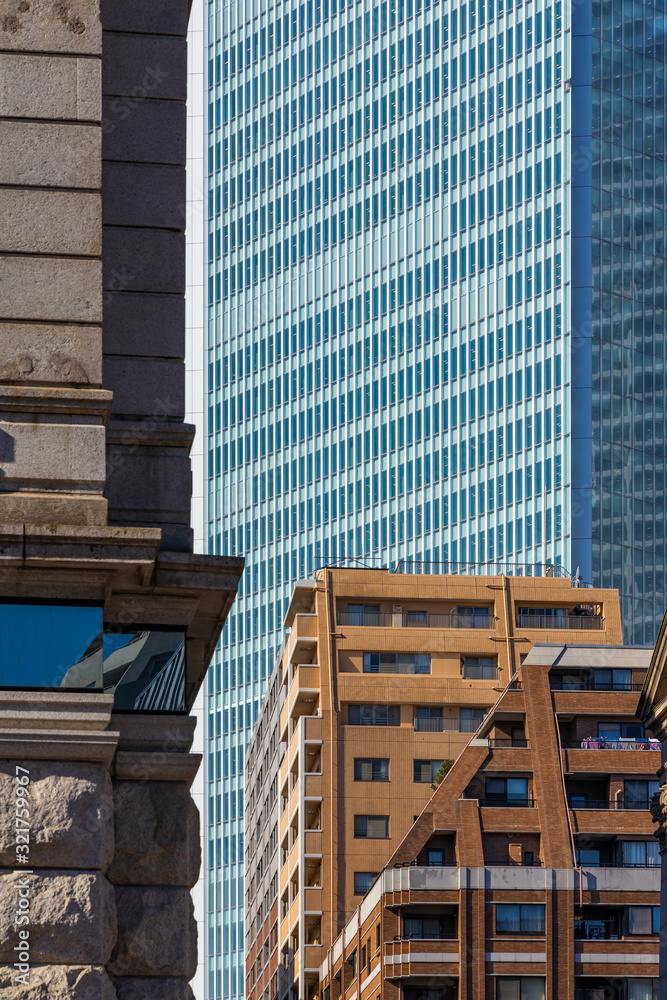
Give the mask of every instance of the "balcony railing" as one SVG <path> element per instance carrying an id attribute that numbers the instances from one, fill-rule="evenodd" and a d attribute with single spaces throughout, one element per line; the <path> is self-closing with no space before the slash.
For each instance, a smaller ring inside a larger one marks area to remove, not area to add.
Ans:
<path id="1" fill-rule="evenodd" d="M 480 805 L 484 807 L 519 808 L 532 808 L 536 807 L 536 801 L 531 798 L 513 798 L 509 799 L 503 798 L 485 798 L 480 801 Z"/>
<path id="2" fill-rule="evenodd" d="M 602 616 L 588 615 L 547 615 L 517 614 L 517 627 L 532 629 L 588 630 L 601 630 L 603 621 Z"/>
<path id="3" fill-rule="evenodd" d="M 478 665 L 473 665 L 464 663 L 462 667 L 462 679 L 489 680 L 496 680 L 498 677 L 498 669 L 496 666 Z"/>
<path id="4" fill-rule="evenodd" d="M 423 575 L 438 574 L 495 576 L 502 575 L 528 577 L 553 577 L 570 579 L 574 588 L 590 588 L 592 584 L 583 581 L 569 572 L 565 567 L 544 563 L 529 564 L 491 561 L 475 563 L 471 562 L 437 562 L 421 560 L 398 560 L 394 572 L 398 573 Z"/>
<path id="5" fill-rule="evenodd" d="M 643 683 L 604 682 L 582 678 L 581 681 L 575 680 L 562 681 L 552 677 L 550 684 L 551 690 L 556 691 L 592 691 L 639 692 L 643 689 Z"/>
<path id="6" fill-rule="evenodd" d="M 569 795 L 568 802 L 570 810 L 601 810 L 605 809 L 614 810 L 633 810 L 638 811 L 650 809 L 650 800 L 626 800 L 622 797 L 611 799 L 587 799 L 584 801 L 575 800 Z"/>
<path id="7" fill-rule="evenodd" d="M 337 625 L 342 626 L 367 627 L 406 627 L 447 629 L 452 628 L 462 628 L 485 629 L 495 628 L 495 616 L 488 613 L 480 614 L 459 614 L 455 612 L 444 614 L 436 614 L 416 612 L 403 612 L 399 613 L 383 612 L 346 612 L 338 611 L 337 616 Z"/>
<path id="8" fill-rule="evenodd" d="M 529 746 L 527 739 L 511 738 L 489 738 L 488 743 L 489 747 L 493 749 L 496 748 L 500 749 L 509 748 L 528 748 Z"/>
<path id="9" fill-rule="evenodd" d="M 569 749 L 612 750 L 635 751 L 661 751 L 661 745 L 659 741 L 654 739 L 641 739 L 627 738 L 615 739 L 591 738 L 575 741 L 562 741 L 562 747 Z"/>
<path id="10" fill-rule="evenodd" d="M 432 733 L 445 732 L 475 733 L 484 719 L 430 718 L 415 717 L 414 721 L 414 731 L 419 732 L 428 732 Z"/>
<path id="11" fill-rule="evenodd" d="M 528 934 L 541 935 L 545 933 L 545 921 L 536 919 L 534 920 L 496 920 L 496 932 L 504 934 Z"/>

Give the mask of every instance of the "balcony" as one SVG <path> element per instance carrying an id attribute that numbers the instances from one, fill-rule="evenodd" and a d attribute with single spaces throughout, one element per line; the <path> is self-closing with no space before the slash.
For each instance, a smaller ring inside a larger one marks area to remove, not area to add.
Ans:
<path id="1" fill-rule="evenodd" d="M 547 615 L 519 613 L 516 619 L 517 627 L 531 629 L 588 630 L 603 630 L 603 616 L 591 615 Z"/>
<path id="2" fill-rule="evenodd" d="M 643 683 L 620 682 L 592 680 L 585 677 L 577 678 L 561 678 L 556 675 L 550 678 L 550 687 L 552 691 L 574 692 L 583 691 L 606 692 L 612 691 L 617 692 L 640 692 L 643 688 Z"/>
<path id="3" fill-rule="evenodd" d="M 425 612 L 405 612 L 401 613 L 381 612 L 364 613 L 358 612 L 339 612 L 337 614 L 337 624 L 341 626 L 368 627 L 402 627 L 448 629 L 486 629 L 495 628 L 495 617 L 489 613 L 471 615 L 467 614 L 459 614 L 453 611 L 446 614 L 432 614 Z"/>
<path id="4" fill-rule="evenodd" d="M 602 738 L 591 738 L 575 741 L 562 741 L 562 748 L 567 749 L 630 751 L 661 751 L 660 741 L 650 738 L 643 739 L 625 738 L 611 740 Z"/>
<path id="5" fill-rule="evenodd" d="M 568 805 L 570 810 L 619 810 L 648 811 L 650 807 L 650 800 L 626 800 L 622 797 L 611 799 L 587 799 L 583 801 L 578 797 L 568 796 Z"/>
<path id="6" fill-rule="evenodd" d="M 486 798 L 479 801 L 480 806 L 484 807 L 499 808 L 536 808 L 536 801 L 532 798 Z"/>
<path id="7" fill-rule="evenodd" d="M 498 666 L 465 664 L 465 662 L 462 667 L 462 678 L 474 680 L 497 680 L 499 675 Z"/>

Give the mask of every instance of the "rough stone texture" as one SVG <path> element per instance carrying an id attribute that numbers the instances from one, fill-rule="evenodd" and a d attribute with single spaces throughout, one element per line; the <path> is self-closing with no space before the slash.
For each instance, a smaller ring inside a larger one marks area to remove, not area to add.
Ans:
<path id="1" fill-rule="evenodd" d="M 29 493 L 22 489 L 21 492 L 4 494 L 0 493 L 0 524 L 21 524 L 25 523 L 40 524 L 44 523 L 55 524 L 102 526 L 107 524 L 108 505 L 105 497 L 94 495 L 81 496 L 51 495 L 40 493 Z"/>
<path id="2" fill-rule="evenodd" d="M 104 163 L 103 175 L 104 193 L 103 224 L 166 228 L 182 230 L 185 222 L 185 177 L 181 167 L 170 165 L 138 164 L 108 161 Z"/>
<path id="3" fill-rule="evenodd" d="M 0 342 L 2 349 L 0 363 L 0 381 L 60 384 L 101 385 L 102 375 L 102 361 L 100 348 L 102 337 L 101 327 L 43 325 L 20 323 L 0 323 Z"/>
<path id="4" fill-rule="evenodd" d="M 43 51 L 73 53 L 100 53 L 102 38 L 98 0 L 31 0 L 27 3 L 20 0 L 5 0 L 2 5 L 2 17 L 0 21 L 0 48 L 5 49 L 27 51 Z"/>
<path id="5" fill-rule="evenodd" d="M 105 32 L 112 30 L 129 32 L 177 35 L 185 36 L 187 32 L 188 0 L 154 0 L 149 4 L 136 5 L 136 0 L 101 0 L 101 18 Z"/>
<path id="6" fill-rule="evenodd" d="M 185 364 L 179 359 L 171 359 L 138 357 L 126 358 L 111 356 L 105 359 L 105 386 L 114 392 L 112 414 L 147 416 L 160 419 L 167 417 L 183 418 L 185 405 L 183 372 Z M 146 383 L 155 387 L 155 395 L 148 398 L 145 392 Z"/>
<path id="7" fill-rule="evenodd" d="M 50 489 L 96 488 L 102 491 L 105 478 L 105 437 L 103 425 L 82 425 L 46 422 L 47 417 L 36 423 L 18 422 L 0 412 L 0 492 L 15 490 L 19 482 L 25 485 L 40 483 Z"/>
<path id="8" fill-rule="evenodd" d="M 2 152 L 0 159 L 0 184 L 74 188 L 99 188 L 101 183 L 101 129 L 81 125 L 60 123 L 56 124 L 3 120 L 0 124 L 0 148 Z"/>
<path id="9" fill-rule="evenodd" d="M 3 1000 L 117 1000 L 117 994 L 111 981 L 103 967 L 87 965 L 83 966 L 31 965 L 29 985 L 17 984 L 14 979 L 17 970 L 9 966 L 0 966 L 0 995 Z"/>
<path id="10" fill-rule="evenodd" d="M 92 58 L 66 58 L 43 55 L 27 55 L 0 52 L 0 90 L 3 100 L 3 117 L 46 119 L 63 119 L 87 121 L 99 121 L 101 117 L 100 60 Z"/>
<path id="11" fill-rule="evenodd" d="M 91 323 L 100 323 L 102 318 L 102 266 L 99 260 L 43 258 L 27 256 L 4 256 L 0 273 L 0 318 Z"/>
<path id="12" fill-rule="evenodd" d="M 187 94 L 186 38 L 117 33 L 106 31 L 104 38 L 104 54 L 102 84 L 104 94 L 144 98 L 148 97 L 185 101 Z"/>
<path id="13" fill-rule="evenodd" d="M 107 876 L 113 884 L 193 886 L 197 881 L 200 865 L 199 814 L 187 787 L 179 783 L 122 781 L 114 783 L 113 797 L 115 833 L 115 853 Z"/>
<path id="14" fill-rule="evenodd" d="M 182 332 L 185 320 L 185 304 L 183 296 L 110 291 L 108 276 L 105 297 L 103 339 L 105 355 L 114 354 L 171 357 L 183 357 L 184 345 Z"/>
<path id="15" fill-rule="evenodd" d="M 193 904 L 188 890 L 179 888 L 158 888 L 117 886 L 115 890 L 118 926 L 118 939 L 107 968 L 111 975 L 134 977 L 140 976 L 183 977 L 189 980 L 195 975 L 197 961 L 196 950 L 197 931 Z"/>
<path id="16" fill-rule="evenodd" d="M 103 275 L 104 287 L 109 287 L 108 282 L 111 277 L 111 288 L 115 290 L 115 276 L 122 271 L 126 277 L 126 287 L 134 291 L 168 293 L 185 293 L 185 239 L 183 234 L 158 229 L 106 228 L 104 235 L 103 259 L 104 267 Z M 160 388 L 156 386 L 155 395 L 160 396 Z"/>
<path id="17" fill-rule="evenodd" d="M 29 800 L 31 834 L 30 841 L 30 867 L 93 869 L 106 870 L 113 853 L 113 806 L 111 780 L 104 766 L 90 764 L 31 761 L 28 766 L 30 771 Z M 15 867 L 16 835 L 14 810 L 16 762 L 0 761 L 0 866 Z"/>
<path id="18" fill-rule="evenodd" d="M 17 902 L 18 882 L 27 878 L 30 882 L 30 945 L 31 961 L 38 964 L 72 965 L 85 964 L 103 965 L 108 961 L 116 939 L 116 921 L 113 889 L 102 874 L 59 870 L 41 872 L 30 875 L 12 873 L 0 875 L 0 961 L 14 961 L 13 949 L 17 942 L 14 918 Z"/>
<path id="19" fill-rule="evenodd" d="M 181 515 L 184 509 L 188 509 L 187 499 L 191 485 L 190 461 L 186 451 L 177 449 L 140 448 L 132 445 L 127 448 L 115 446 L 108 448 L 106 495 L 112 508 L 114 520 L 158 520 L 163 523 Z"/>
<path id="20" fill-rule="evenodd" d="M 130 103 L 125 99 L 110 97 L 103 99 L 103 158 L 110 160 L 133 161 L 139 162 L 184 164 L 186 153 L 186 111 L 183 102 L 146 100 L 139 99 Z"/>
<path id="21" fill-rule="evenodd" d="M 194 995 L 190 986 L 185 979 L 173 978 L 152 978 L 148 979 L 136 978 L 124 978 L 112 977 L 118 1000 L 194 1000 Z"/>
<path id="22" fill-rule="evenodd" d="M 35 253 L 92 256 L 101 254 L 102 236 L 100 195 L 92 193 L 36 190 L 31 188 L 22 189 L 16 188 L 0 189 L 0 252 L 21 253 Z"/>

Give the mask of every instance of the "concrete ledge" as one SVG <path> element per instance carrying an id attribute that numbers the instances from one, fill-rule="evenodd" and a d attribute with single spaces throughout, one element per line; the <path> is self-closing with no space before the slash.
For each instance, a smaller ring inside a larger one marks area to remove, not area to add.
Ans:
<path id="1" fill-rule="evenodd" d="M 113 696 L 100 693 L 74 693 L 62 689 L 58 691 L 45 692 L 22 690 L 10 690 L 0 691 L 0 735 L 10 730 L 46 730 L 51 732 L 76 730 L 78 734 L 106 731 L 109 727 L 113 705 Z M 112 734 L 117 743 L 119 733 Z"/>
<path id="2" fill-rule="evenodd" d="M 114 763 L 114 778 L 118 780 L 142 782 L 151 781 L 183 782 L 190 787 L 202 761 L 202 754 L 164 752 L 157 749 L 153 751 L 117 751 Z"/>
<path id="3" fill-rule="evenodd" d="M 119 749 L 124 751 L 147 752 L 155 751 L 188 753 L 192 745 L 197 721 L 196 716 L 182 715 L 174 715 L 162 716 L 148 713 L 139 715 L 129 713 L 113 712 L 112 717 L 113 728 L 119 732 Z M 179 619 L 172 619 L 171 624 L 177 624 Z M 145 620 L 154 623 L 152 618 Z"/>
<path id="4" fill-rule="evenodd" d="M 87 732 L 63 731 L 51 731 L 41 727 L 36 731 L 3 729 L 0 733 L 0 759 L 78 761 L 100 763 L 109 768 L 113 759 L 117 744 L 117 734 L 112 732 L 101 734 Z"/>

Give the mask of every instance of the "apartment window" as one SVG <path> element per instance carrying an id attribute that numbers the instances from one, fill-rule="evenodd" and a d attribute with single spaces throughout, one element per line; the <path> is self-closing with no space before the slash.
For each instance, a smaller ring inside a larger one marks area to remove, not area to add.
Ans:
<path id="1" fill-rule="evenodd" d="M 350 704 L 348 708 L 348 725 L 387 726 L 400 726 L 400 706 L 388 705 Z"/>
<path id="2" fill-rule="evenodd" d="M 485 799 L 486 805 L 513 806 L 517 807 L 528 806 L 533 803 L 529 800 L 528 778 L 492 777 L 486 777 Z"/>
<path id="3" fill-rule="evenodd" d="M 605 978 L 601 980 L 592 978 L 585 981 L 575 981 L 575 1000 L 597 1000 L 610 995 L 610 989 L 618 1000 L 659 1000 L 659 980 L 649 978 L 615 979 Z"/>
<path id="4" fill-rule="evenodd" d="M 648 809 L 652 796 L 659 790 L 659 782 L 656 780 L 646 780 L 626 779 L 624 783 L 624 800 L 626 809 Z"/>
<path id="5" fill-rule="evenodd" d="M 442 918 L 429 916 L 405 917 L 404 922 L 403 938 L 425 939 L 438 939 L 440 940 L 444 938 L 444 923 Z"/>
<path id="6" fill-rule="evenodd" d="M 608 741 L 631 740 L 639 740 L 641 741 L 645 739 L 644 726 L 640 723 L 598 722 L 598 737 L 602 740 Z"/>
<path id="7" fill-rule="evenodd" d="M 354 872 L 354 895 L 364 895 L 368 892 L 377 876 L 378 872 Z"/>
<path id="8" fill-rule="evenodd" d="M 632 906 L 625 906 L 624 915 L 624 934 L 631 935 L 647 936 L 660 933 L 660 910 L 659 906 Z"/>
<path id="9" fill-rule="evenodd" d="M 389 781 L 389 759 L 379 758 L 354 758 L 354 781 Z"/>
<path id="10" fill-rule="evenodd" d="M 443 867 L 445 864 L 445 850 L 441 848 L 428 848 L 426 854 L 427 860 L 426 862 L 428 867 Z"/>
<path id="11" fill-rule="evenodd" d="M 640 841 L 622 841 L 620 844 L 622 863 L 624 867 L 660 867 L 659 843 L 656 840 L 648 842 Z"/>
<path id="12" fill-rule="evenodd" d="M 437 773 L 443 762 L 442 760 L 413 760 L 413 776 L 414 782 L 421 783 L 432 783 Z"/>
<path id="13" fill-rule="evenodd" d="M 538 904 L 497 904 L 496 909 L 496 934 L 543 934 L 545 930 L 545 906 Z"/>
<path id="14" fill-rule="evenodd" d="M 625 690 L 630 691 L 632 688 L 632 674 L 630 669 L 595 669 L 591 671 L 590 682 L 591 689 L 602 690 Z"/>
<path id="15" fill-rule="evenodd" d="M 368 604 L 349 604 L 347 611 L 347 621 L 340 624 L 344 624 L 358 626 L 381 626 L 383 617 L 380 611 L 380 605 Z"/>
<path id="16" fill-rule="evenodd" d="M 464 679 L 479 679 L 492 680 L 496 678 L 497 674 L 497 669 L 495 660 L 490 657 L 464 657 L 462 667 L 462 675 Z"/>
<path id="17" fill-rule="evenodd" d="M 382 652 L 378 653 L 364 653 L 363 662 L 363 673 L 370 673 L 431 674 L 431 659 L 429 654 L 390 653 Z"/>
<path id="18" fill-rule="evenodd" d="M 389 816 L 375 815 L 354 815 L 354 838 L 380 839 L 387 839 L 389 836 Z"/>
<path id="19" fill-rule="evenodd" d="M 545 981 L 543 977 L 496 977 L 496 1000 L 545 1000 Z"/>
<path id="20" fill-rule="evenodd" d="M 484 607 L 464 606 L 458 606 L 456 613 L 459 627 L 480 628 L 486 628 L 490 627 L 490 613 L 489 609 Z"/>
<path id="21" fill-rule="evenodd" d="M 352 978 L 355 978 L 357 974 L 357 952 L 355 948 L 345 961 L 350 965 Z"/>

